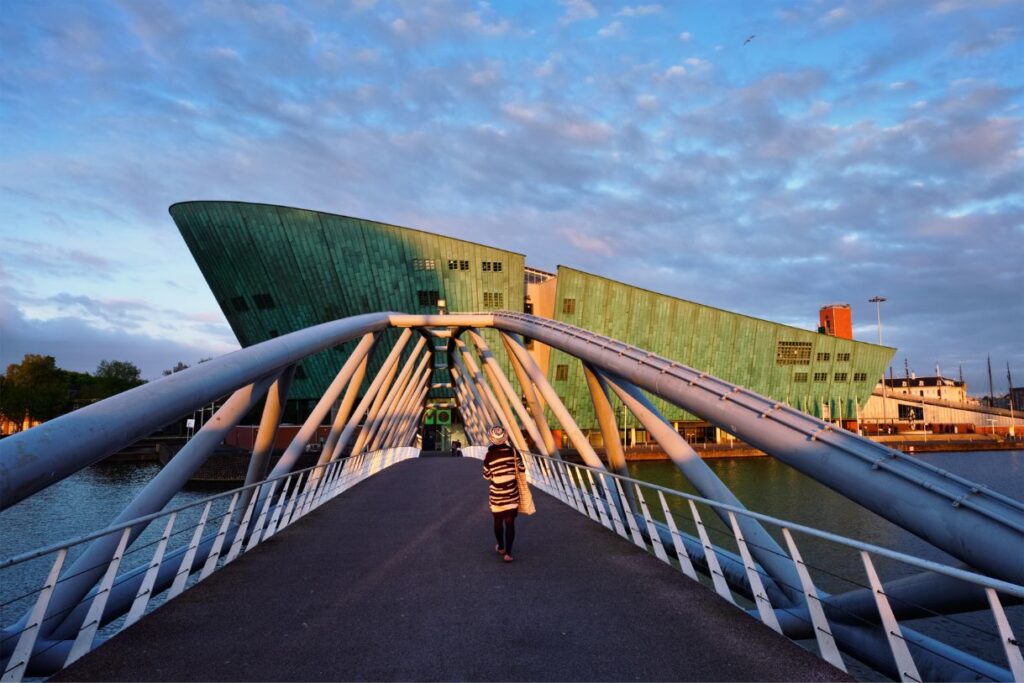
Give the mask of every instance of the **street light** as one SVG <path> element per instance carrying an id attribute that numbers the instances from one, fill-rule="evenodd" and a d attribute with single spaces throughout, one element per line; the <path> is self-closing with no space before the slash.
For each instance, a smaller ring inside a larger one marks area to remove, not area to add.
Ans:
<path id="1" fill-rule="evenodd" d="M 878 344 L 882 346 L 882 336 L 880 316 L 880 304 L 886 301 L 886 298 L 877 295 L 867 302 L 876 304 L 876 313 L 878 337 Z M 883 397 L 883 424 L 887 419 L 887 391 L 884 368 L 883 371 L 882 381 Z"/>

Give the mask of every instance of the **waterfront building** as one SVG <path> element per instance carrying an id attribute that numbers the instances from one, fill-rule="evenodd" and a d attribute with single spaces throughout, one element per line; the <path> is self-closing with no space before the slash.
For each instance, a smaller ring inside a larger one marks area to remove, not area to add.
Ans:
<path id="1" fill-rule="evenodd" d="M 552 273 L 527 266 L 523 254 L 424 231 L 311 210 L 239 202 L 199 201 L 174 204 L 169 211 L 241 345 L 247 346 L 315 324 L 372 311 L 390 310 L 412 313 L 438 313 L 440 300 L 449 311 L 525 310 L 633 344 L 819 416 L 844 422 L 856 416 L 892 357 L 895 349 L 853 340 L 840 334 L 821 334 L 658 293 L 565 266 Z M 581 368 L 564 354 L 526 341 L 553 386 L 584 430 L 597 425 Z M 299 369 L 290 394 L 300 415 L 324 390 L 353 343 L 306 360 Z M 703 422 L 660 400 L 655 403 L 680 430 L 703 430 Z M 484 332 L 499 361 L 508 366 L 502 346 L 490 330 Z M 391 345 L 386 339 L 376 349 L 370 368 L 380 363 Z M 446 382 L 443 368 L 438 370 L 438 383 Z M 437 390 L 432 397 L 442 399 L 444 390 Z M 833 328 L 846 333 L 845 322 Z"/>
<path id="2" fill-rule="evenodd" d="M 897 394 L 904 394 L 958 403 L 977 403 L 967 396 L 967 383 L 940 376 L 924 377 L 911 376 L 901 378 L 888 378 L 884 380 L 888 391 Z"/>

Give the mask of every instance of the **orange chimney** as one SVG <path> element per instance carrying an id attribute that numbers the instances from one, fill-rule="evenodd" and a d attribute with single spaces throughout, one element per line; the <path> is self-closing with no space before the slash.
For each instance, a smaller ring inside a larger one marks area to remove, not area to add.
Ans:
<path id="1" fill-rule="evenodd" d="M 843 303 L 831 304 L 822 307 L 819 312 L 819 318 L 820 324 L 819 331 L 829 335 L 852 340 L 852 317 L 850 305 Z"/>

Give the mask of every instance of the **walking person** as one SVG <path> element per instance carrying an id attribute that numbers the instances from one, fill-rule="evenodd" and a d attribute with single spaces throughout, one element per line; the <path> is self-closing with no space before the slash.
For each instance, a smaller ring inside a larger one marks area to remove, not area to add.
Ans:
<path id="1" fill-rule="evenodd" d="M 484 459 L 483 476 L 490 481 L 489 490 L 489 505 L 493 516 L 495 537 L 497 541 L 496 549 L 506 563 L 513 561 L 512 548 L 515 536 L 515 522 L 520 502 L 520 495 L 516 476 L 516 472 L 525 472 L 525 466 L 521 457 L 508 443 L 507 433 L 503 427 L 495 426 L 490 429 L 488 435 L 491 444 Z"/>

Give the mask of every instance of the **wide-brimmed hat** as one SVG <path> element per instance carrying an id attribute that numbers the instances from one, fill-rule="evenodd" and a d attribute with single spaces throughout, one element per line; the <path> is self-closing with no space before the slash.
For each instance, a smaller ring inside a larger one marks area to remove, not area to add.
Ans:
<path id="1" fill-rule="evenodd" d="M 507 440 L 507 434 L 505 429 L 500 426 L 494 426 L 488 431 L 488 436 L 491 443 L 497 445 L 504 444 Z"/>

